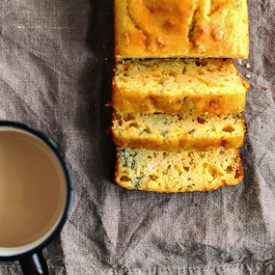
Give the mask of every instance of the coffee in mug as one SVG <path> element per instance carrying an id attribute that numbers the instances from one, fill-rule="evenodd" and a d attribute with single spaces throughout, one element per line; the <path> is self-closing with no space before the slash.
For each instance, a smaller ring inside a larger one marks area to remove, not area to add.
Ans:
<path id="1" fill-rule="evenodd" d="M 72 183 L 70 173 L 68 167 L 54 142 L 43 134 L 21 123 L 5 121 L 0 121 L 0 260 L 19 260 L 24 274 L 32 275 L 41 274 L 48 274 L 48 270 L 46 262 L 42 254 L 42 249 L 59 234 L 67 219 L 72 203 Z"/>
<path id="2" fill-rule="evenodd" d="M 47 145 L 35 136 L 19 130 L 1 128 L 0 133 L 0 233 L 0 248 L 11 248 L 24 246 L 40 239 L 53 229 L 58 222 L 64 212 L 66 193 L 66 180 L 61 166 L 53 152 L 49 149 Z"/>

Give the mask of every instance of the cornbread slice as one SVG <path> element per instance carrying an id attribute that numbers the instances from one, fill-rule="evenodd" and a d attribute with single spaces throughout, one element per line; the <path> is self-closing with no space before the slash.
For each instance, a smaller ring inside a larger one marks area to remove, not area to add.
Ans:
<path id="1" fill-rule="evenodd" d="M 210 57 L 247 58 L 249 50 L 248 23 L 248 13 L 247 0 L 137 0 L 114 0 L 115 22 L 115 53 L 117 58 L 170 57 Z"/>
<path id="2" fill-rule="evenodd" d="M 242 181 L 243 175 L 242 167 L 239 155 L 237 149 L 228 149 L 220 148 L 205 152 L 197 151 L 166 152 L 160 151 L 152 151 L 141 149 L 120 148 L 117 152 L 117 164 L 115 176 L 116 183 L 130 190 L 138 190 L 158 192 L 183 192 L 206 191 L 214 190 L 224 185 L 235 185 Z"/>
<path id="3" fill-rule="evenodd" d="M 113 126 L 112 128 L 113 138 L 116 144 L 121 147 L 144 148 L 155 150 L 173 151 L 181 149 L 194 149 L 205 150 L 214 147 L 223 146 L 227 148 L 237 148 L 241 146 L 243 142 L 245 129 L 243 117 L 239 114 L 219 115 L 210 114 L 206 115 L 178 114 L 160 114 L 132 113 L 120 113 L 114 112 L 113 119 Z"/>
<path id="4" fill-rule="evenodd" d="M 156 59 L 154 60 L 129 60 L 121 62 L 117 64 L 113 81 L 112 105 L 117 111 L 124 112 L 136 112 L 151 113 L 158 112 L 175 113 L 192 112 L 197 114 L 206 113 L 238 113 L 244 110 L 246 98 L 246 92 L 249 84 L 241 78 L 232 60 L 226 59 Z"/>

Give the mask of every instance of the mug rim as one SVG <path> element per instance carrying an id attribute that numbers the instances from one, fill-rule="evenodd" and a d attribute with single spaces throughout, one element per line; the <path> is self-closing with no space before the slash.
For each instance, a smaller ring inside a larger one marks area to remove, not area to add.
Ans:
<path id="1" fill-rule="evenodd" d="M 0 261 L 4 261 L 17 260 L 29 255 L 35 254 L 36 253 L 44 248 L 58 236 L 61 232 L 65 224 L 72 209 L 73 201 L 73 184 L 71 171 L 69 167 L 64 158 L 63 154 L 58 148 L 56 143 L 52 139 L 42 132 L 31 127 L 23 123 L 15 121 L 4 120 L 0 120 L 0 129 L 4 127 L 21 130 L 22 131 L 33 135 L 38 138 L 49 147 L 54 154 L 61 165 L 65 178 L 67 191 L 66 200 L 65 206 L 62 214 L 55 228 L 51 234 L 43 241 L 38 245 L 30 249 L 25 252 L 16 254 L 11 256 L 0 256 Z"/>

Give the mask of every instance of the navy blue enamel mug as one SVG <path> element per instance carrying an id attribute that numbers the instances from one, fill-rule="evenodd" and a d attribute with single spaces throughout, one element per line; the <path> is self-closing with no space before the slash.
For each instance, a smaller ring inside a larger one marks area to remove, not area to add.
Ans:
<path id="1" fill-rule="evenodd" d="M 20 123 L 8 121 L 0 121 L 0 261 L 15 260 L 19 260 L 24 274 L 32 275 L 35 274 L 48 274 L 48 270 L 46 262 L 42 254 L 42 250 L 55 238 L 59 235 L 67 219 L 71 209 L 73 191 L 70 171 L 62 155 L 53 141 L 44 134 L 25 125 Z"/>

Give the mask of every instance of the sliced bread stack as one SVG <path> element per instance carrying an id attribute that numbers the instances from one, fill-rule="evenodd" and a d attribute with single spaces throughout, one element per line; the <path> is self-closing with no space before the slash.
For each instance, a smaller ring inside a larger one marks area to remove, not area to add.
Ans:
<path id="1" fill-rule="evenodd" d="M 242 180 L 243 174 L 238 149 L 243 143 L 245 128 L 241 113 L 244 109 L 248 84 L 240 76 L 231 58 L 246 58 L 248 54 L 248 20 L 246 0 L 230 0 L 225 2 L 221 0 L 203 1 L 184 0 L 180 1 L 166 0 L 155 1 L 151 0 L 115 0 L 115 48 L 117 61 L 113 81 L 112 105 L 114 109 L 112 131 L 114 140 L 117 146 L 117 162 L 115 176 L 116 183 L 129 189 L 159 192 L 186 192 L 214 190 L 224 185 L 235 185 Z"/>

